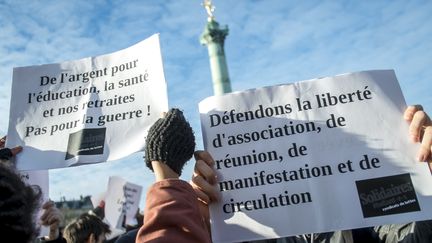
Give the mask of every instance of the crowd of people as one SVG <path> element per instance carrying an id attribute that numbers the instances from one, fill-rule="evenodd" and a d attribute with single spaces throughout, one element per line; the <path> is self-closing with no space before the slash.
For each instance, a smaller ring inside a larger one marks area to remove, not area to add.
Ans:
<path id="1" fill-rule="evenodd" d="M 139 228 L 131 230 L 111 241 L 120 243 L 133 242 L 211 242 L 210 223 L 208 205 L 219 200 L 220 195 L 216 187 L 217 178 L 213 159 L 207 151 L 195 151 L 195 141 L 192 129 L 180 109 L 171 109 L 150 128 L 146 141 L 145 162 L 155 175 L 155 182 L 147 191 L 143 222 Z M 17 153 L 21 152 L 22 147 L 4 148 L 5 140 L 1 139 L 0 147 L 0 236 L 10 242 L 59 242 L 76 243 L 80 242 L 97 243 L 108 242 L 107 237 L 111 232 L 110 226 L 103 221 L 103 214 L 96 210 L 80 215 L 63 229 L 59 229 L 64 216 L 51 200 L 40 205 L 41 193 L 37 187 L 30 186 L 23 182 L 10 161 Z M 259 242 L 287 242 L 292 243 L 315 242 L 343 243 L 356 242 L 402 242 L 406 243 L 417 242 L 432 242 L 432 221 L 422 221 L 396 225 L 386 225 L 357 229 L 297 236 L 268 240 Z M 420 106 L 411 106 L 406 109 L 404 117 L 410 124 L 408 134 L 412 141 L 421 144 L 417 157 L 419 161 L 432 163 L 432 121 Z M 184 164 L 194 156 L 195 162 L 193 176 L 189 182 L 179 179 Z M 44 211 L 38 220 L 44 225 L 49 227 L 49 235 L 38 239 L 38 230 L 35 223 L 36 212 L 40 206 Z"/>

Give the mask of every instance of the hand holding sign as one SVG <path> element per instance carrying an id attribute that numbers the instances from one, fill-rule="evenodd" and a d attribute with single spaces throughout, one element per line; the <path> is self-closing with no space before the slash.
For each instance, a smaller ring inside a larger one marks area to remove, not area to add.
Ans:
<path id="1" fill-rule="evenodd" d="M 432 122 L 430 118 L 423 110 L 422 106 L 418 105 L 410 106 L 405 110 L 404 115 L 404 119 L 410 122 L 409 134 L 412 141 L 415 142 L 420 142 L 421 144 L 420 148 L 417 154 L 418 161 L 429 162 L 429 166 L 432 173 L 432 166 L 431 168 L 432 160 Z"/>
<path id="2" fill-rule="evenodd" d="M 6 136 L 5 136 L 0 139 L 0 162 L 7 163 L 11 163 L 13 162 L 9 161 L 11 158 L 15 156 L 22 151 L 22 147 L 21 146 L 17 146 L 10 149 L 11 148 L 5 148 L 6 138 Z"/>
<path id="3" fill-rule="evenodd" d="M 20 145 L 26 148 L 17 158 L 17 169 L 22 170 L 30 170 L 58 168 L 91 163 L 97 163 L 119 159 L 144 149 L 144 139 L 151 124 L 156 120 L 161 112 L 168 111 L 168 102 L 158 34 L 123 50 L 109 54 L 72 61 L 53 64 L 14 68 L 11 103 L 14 106 L 10 114 L 8 136 L 8 145 Z M 126 139 L 133 142 L 125 143 Z"/>

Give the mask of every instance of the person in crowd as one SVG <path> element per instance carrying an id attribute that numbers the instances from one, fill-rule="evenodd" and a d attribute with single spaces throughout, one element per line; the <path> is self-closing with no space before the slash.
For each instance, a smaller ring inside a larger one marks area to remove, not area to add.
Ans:
<path id="1" fill-rule="evenodd" d="M 41 190 L 37 187 L 31 186 L 22 181 L 20 176 L 15 170 L 11 159 L 17 154 L 22 151 L 22 147 L 18 146 L 10 149 L 5 147 L 6 136 L 0 139 L 0 233 L 4 239 L 9 239 L 15 242 L 31 242 L 35 241 L 39 242 L 56 243 L 63 242 L 59 229 L 59 226 L 63 218 L 61 212 L 57 209 L 52 201 L 48 201 L 42 205 L 43 212 L 40 218 L 41 224 L 49 227 L 49 235 L 40 239 L 37 238 L 39 230 L 36 225 L 35 219 L 40 205 L 41 195 Z"/>
<path id="2" fill-rule="evenodd" d="M 17 173 L 10 167 L 0 162 L 0 234 L 2 238 L 11 240 L 14 242 L 30 242 L 36 238 L 38 233 L 34 219 L 38 208 L 41 196 L 41 191 L 25 184 Z"/>
<path id="3" fill-rule="evenodd" d="M 64 237 L 68 243 L 103 243 L 106 239 L 106 235 L 111 233 L 111 231 L 108 224 L 104 223 L 101 218 L 91 214 L 86 213 L 82 214 L 76 219 L 70 223 L 66 226 L 63 233 Z"/>
<path id="4" fill-rule="evenodd" d="M 211 242 L 210 236 L 199 210 L 199 206 L 196 195 L 191 185 L 187 182 L 179 179 L 183 166 L 193 155 L 195 147 L 195 140 L 192 128 L 190 126 L 179 109 L 171 109 L 164 117 L 155 122 L 149 130 L 146 140 L 145 157 L 146 164 L 155 174 L 156 181 L 149 189 L 147 193 L 143 224 L 139 230 L 136 240 L 137 243 L 146 242 L 170 242 L 183 243 L 198 242 L 202 243 Z"/>
<path id="5" fill-rule="evenodd" d="M 284 243 L 304 243 L 308 242 L 329 243 L 361 243 L 365 242 L 378 243 L 421 243 L 432 242 L 432 220 L 428 220 L 401 224 L 394 224 L 377 226 L 358 229 L 295 236 L 277 239 L 258 241 L 253 242 Z M 219 200 L 219 193 L 216 186 L 216 171 L 214 167 L 214 162 L 210 154 L 205 151 L 195 152 L 196 162 L 191 182 L 200 203 L 200 209 L 205 222 L 209 223 L 208 204 Z M 421 106 L 418 105 L 414 106 L 409 106 L 404 113 L 404 118 L 409 124 L 409 136 L 413 143 L 421 143 L 417 156 L 418 161 L 428 163 L 432 174 L 432 122 L 429 116 L 423 110 Z"/>

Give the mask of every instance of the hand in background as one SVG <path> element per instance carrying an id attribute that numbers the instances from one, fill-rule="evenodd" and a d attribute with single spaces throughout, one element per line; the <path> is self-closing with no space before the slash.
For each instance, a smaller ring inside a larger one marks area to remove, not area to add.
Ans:
<path id="1" fill-rule="evenodd" d="M 53 201 L 46 201 L 41 207 L 45 210 L 44 211 L 40 219 L 42 223 L 42 225 L 50 227 L 49 228 L 49 234 L 47 238 L 46 236 L 46 240 L 54 240 L 58 238 L 60 234 L 60 229 L 59 231 L 60 226 L 63 221 L 63 216 L 61 212 L 55 205 Z"/>
<path id="2" fill-rule="evenodd" d="M 11 148 L 5 148 L 6 138 L 6 136 L 5 136 L 0 139 L 0 162 L 5 164 L 8 166 L 12 166 L 12 162 L 10 162 L 10 159 L 23 150 L 21 146 L 17 146 L 10 149 Z"/>

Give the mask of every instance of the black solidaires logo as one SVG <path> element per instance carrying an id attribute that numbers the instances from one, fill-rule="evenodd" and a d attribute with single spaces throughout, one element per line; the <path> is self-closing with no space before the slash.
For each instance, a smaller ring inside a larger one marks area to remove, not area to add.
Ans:
<path id="1" fill-rule="evenodd" d="M 356 181 L 356 184 L 364 218 L 379 216 L 404 213 L 418 211 L 420 211 L 420 207 L 417 198 L 416 193 L 411 180 L 410 173 L 377 178 L 358 181 Z"/>
<path id="2" fill-rule="evenodd" d="M 94 155 L 103 154 L 106 128 L 93 128 L 89 129 L 84 129 L 76 132 L 69 135 L 68 147 L 65 159 L 67 160 L 72 158 L 78 155 Z"/>

